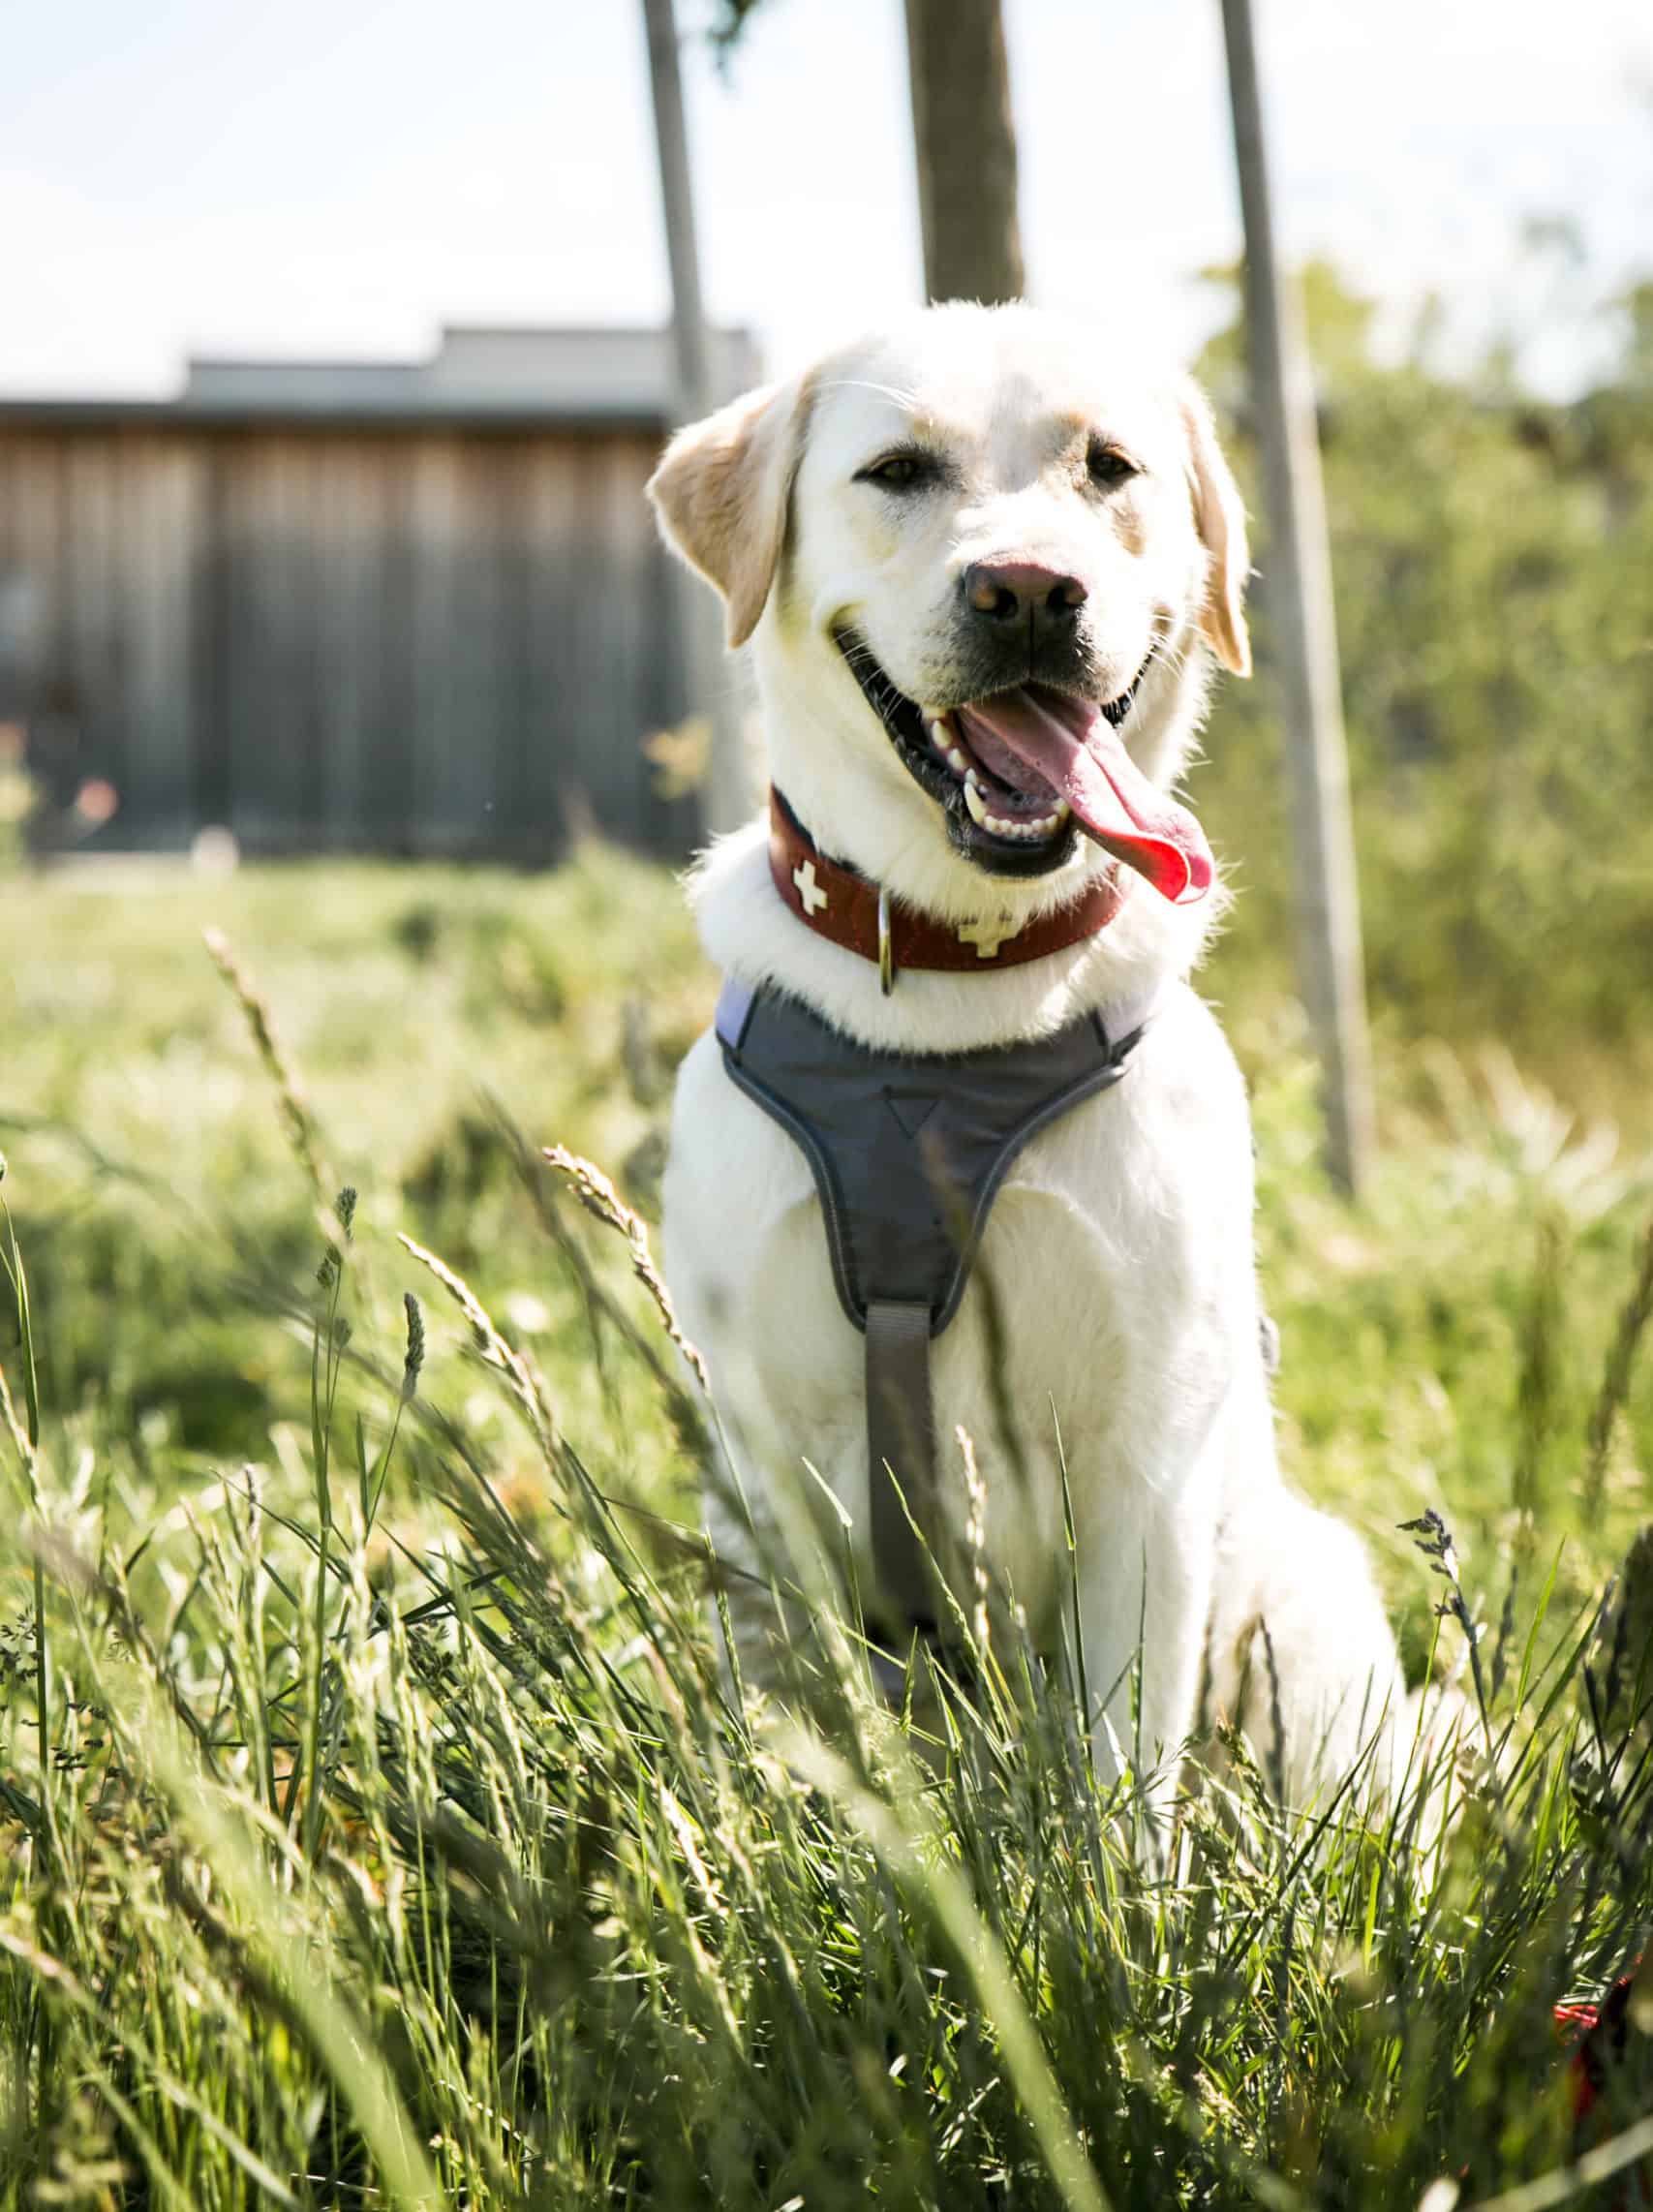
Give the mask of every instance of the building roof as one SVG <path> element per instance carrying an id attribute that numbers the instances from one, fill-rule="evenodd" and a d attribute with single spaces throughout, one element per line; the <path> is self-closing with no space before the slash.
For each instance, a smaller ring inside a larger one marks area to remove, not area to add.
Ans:
<path id="1" fill-rule="evenodd" d="M 665 427 L 676 415 L 671 331 L 640 327 L 444 326 L 437 348 L 426 359 L 407 361 L 273 361 L 191 357 L 181 392 L 167 400 L 0 397 L 0 424 L 88 422 L 110 423 L 414 427 L 445 423 L 474 427 Z M 750 331 L 725 328 L 710 332 L 714 385 L 719 396 L 731 396 L 760 380 L 760 355 Z"/>

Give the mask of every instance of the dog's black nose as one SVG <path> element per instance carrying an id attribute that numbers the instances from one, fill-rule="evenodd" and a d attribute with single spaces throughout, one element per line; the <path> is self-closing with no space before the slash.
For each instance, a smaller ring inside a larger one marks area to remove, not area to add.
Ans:
<path id="1" fill-rule="evenodd" d="M 1088 595 L 1081 579 L 1031 563 L 974 564 L 964 572 L 962 584 L 967 607 L 988 623 L 1007 629 L 1032 627 L 1036 634 L 1068 630 Z"/>

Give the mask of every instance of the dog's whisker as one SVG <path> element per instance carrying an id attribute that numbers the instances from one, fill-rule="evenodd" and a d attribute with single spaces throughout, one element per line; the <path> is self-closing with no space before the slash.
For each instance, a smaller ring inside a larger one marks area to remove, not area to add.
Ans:
<path id="1" fill-rule="evenodd" d="M 902 410 L 912 410 L 919 396 L 913 387 L 904 388 L 865 379 L 843 377 L 821 381 L 817 385 L 817 391 L 838 391 L 860 390 L 889 400 Z"/>

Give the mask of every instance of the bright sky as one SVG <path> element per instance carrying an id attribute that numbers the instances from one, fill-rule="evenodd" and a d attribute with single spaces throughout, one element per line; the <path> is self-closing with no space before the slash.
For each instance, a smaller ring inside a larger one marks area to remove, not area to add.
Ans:
<path id="1" fill-rule="evenodd" d="M 658 321 L 668 306 L 638 0 L 57 0 L 50 8 L 11 0 L 0 22 L 0 390 L 163 393 L 175 385 L 185 353 L 407 357 L 427 350 L 441 322 Z M 1653 5 L 1636 0 L 1257 0 L 1287 245 L 1332 255 L 1362 287 L 1402 303 L 1437 288 L 1464 330 L 1537 329 L 1536 373 L 1558 386 L 1576 381 L 1604 337 L 1582 307 L 1653 265 Z M 900 0 L 770 0 L 723 76 L 691 47 L 689 90 L 707 297 L 715 314 L 753 324 L 779 365 L 916 295 L 920 278 Z M 1212 299 L 1188 279 L 1239 248 L 1216 0 L 1007 0 L 1030 289 L 1045 303 L 1153 322 L 1192 349 L 1212 322 Z M 1569 292 L 1517 262 L 1521 219 L 1557 212 L 1580 226 L 1590 263 Z M 692 23 L 707 0 L 679 0 Z"/>

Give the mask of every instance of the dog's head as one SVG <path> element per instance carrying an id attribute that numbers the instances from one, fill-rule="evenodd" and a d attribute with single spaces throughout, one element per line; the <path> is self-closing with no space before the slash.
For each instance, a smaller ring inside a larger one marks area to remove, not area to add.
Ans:
<path id="1" fill-rule="evenodd" d="M 731 646 L 754 639 L 777 777 L 825 843 L 847 810 L 858 816 L 831 847 L 858 861 L 867 851 L 866 810 L 882 809 L 891 834 L 872 844 L 909 850 L 917 838 L 995 877 L 1039 877 L 1124 859 L 1173 900 L 1198 896 L 1210 879 L 1210 856 L 1196 823 L 1155 785 L 1179 770 L 1203 693 L 1205 648 L 1237 674 L 1250 671 L 1241 601 L 1247 564 L 1243 510 L 1198 388 L 1107 373 L 1087 342 L 1031 310 L 946 306 L 833 356 L 797 381 L 754 392 L 674 439 L 649 487 L 669 540 L 725 598 Z"/>

